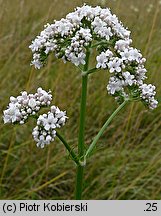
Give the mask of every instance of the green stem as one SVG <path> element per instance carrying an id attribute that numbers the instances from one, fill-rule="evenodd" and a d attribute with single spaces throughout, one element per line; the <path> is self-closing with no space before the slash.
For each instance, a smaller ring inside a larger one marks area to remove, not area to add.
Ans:
<path id="1" fill-rule="evenodd" d="M 85 156 L 84 157 L 85 162 L 86 160 L 86 159 L 90 154 L 93 150 L 97 142 L 107 128 L 107 127 L 113 119 L 118 113 L 128 102 L 128 100 L 125 100 L 112 114 L 105 123 L 102 127 L 101 129 L 95 137 L 93 141 L 86 152 Z"/>
<path id="2" fill-rule="evenodd" d="M 88 70 L 84 72 L 82 72 L 82 74 L 83 76 L 93 73 L 97 71 L 97 68 L 93 68 Z"/>
<path id="3" fill-rule="evenodd" d="M 63 137 L 57 132 L 56 133 L 57 137 L 59 138 L 64 145 L 68 151 L 73 161 L 75 161 L 76 164 L 80 166 L 80 163 L 78 158 L 74 151 L 73 151 L 69 145 Z"/>
<path id="4" fill-rule="evenodd" d="M 85 125 L 86 107 L 87 90 L 88 74 L 82 74 L 82 87 L 81 98 L 80 115 L 79 131 L 78 144 L 78 154 L 80 159 L 80 161 L 84 154 L 84 143 L 85 129 Z M 85 166 L 79 165 L 77 167 L 76 185 L 76 190 L 75 197 L 77 200 L 81 200 L 82 196 L 83 181 L 83 177 L 84 167 Z M 89 61 L 90 51 L 91 50 L 87 49 L 86 56 L 86 63 L 84 66 L 83 72 L 81 73 L 85 73 L 88 69 Z"/>
<path id="5" fill-rule="evenodd" d="M 100 41 L 92 45 L 91 48 L 98 47 L 96 46 L 103 45 L 109 45 L 113 44 L 109 41 L 110 42 L 105 41 L 101 40 L 103 41 Z"/>
<path id="6" fill-rule="evenodd" d="M 85 120 L 86 108 L 86 104 L 87 90 L 87 86 L 88 76 L 86 75 L 84 76 L 82 76 L 82 91 L 81 102 L 80 117 L 80 124 L 79 131 L 78 146 L 78 152 L 80 158 L 84 153 L 84 138 L 85 124 Z"/>
<path id="7" fill-rule="evenodd" d="M 77 200 L 81 200 L 82 198 L 83 183 L 84 169 L 84 167 L 82 166 L 77 166 L 76 182 L 76 186 L 75 199 Z"/>

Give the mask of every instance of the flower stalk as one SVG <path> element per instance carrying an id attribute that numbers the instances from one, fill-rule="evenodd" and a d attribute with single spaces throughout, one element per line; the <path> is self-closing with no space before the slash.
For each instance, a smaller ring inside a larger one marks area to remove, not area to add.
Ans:
<path id="1" fill-rule="evenodd" d="M 79 135 L 78 140 L 78 154 L 81 162 L 81 160 L 84 154 L 84 143 L 85 129 L 85 125 L 86 107 L 87 91 L 88 75 L 87 73 L 86 75 L 82 75 L 82 87 L 81 98 L 80 115 Z M 81 200 L 82 195 L 83 183 L 83 178 L 84 166 L 82 166 L 78 165 L 77 167 L 76 186 L 75 197 L 77 200 Z M 84 66 L 84 70 L 81 72 L 84 73 L 88 70 L 89 60 L 90 54 L 90 50 L 88 47 L 86 54 L 86 58 L 85 60 L 86 62 Z"/>
<path id="2" fill-rule="evenodd" d="M 89 147 L 85 154 L 84 158 L 85 162 L 87 158 L 91 153 L 95 147 L 99 139 L 107 128 L 109 124 L 110 124 L 113 119 L 119 112 L 129 101 L 128 99 L 124 101 L 112 114 L 107 120 L 98 133 L 95 137 L 93 141 Z"/>
<path id="3" fill-rule="evenodd" d="M 66 141 L 60 134 L 61 133 L 56 132 L 56 134 L 59 139 L 64 145 L 65 147 L 68 151 L 73 161 L 79 166 L 81 166 L 81 165 L 79 161 L 79 159 L 75 153 L 70 146 Z"/>

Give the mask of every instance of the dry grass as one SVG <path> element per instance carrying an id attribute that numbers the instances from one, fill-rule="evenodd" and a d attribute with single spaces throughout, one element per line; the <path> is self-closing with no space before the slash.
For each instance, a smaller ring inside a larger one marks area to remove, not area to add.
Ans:
<path id="1" fill-rule="evenodd" d="M 0 18 L 1 22 L 0 41 L 1 50 L 0 55 L 0 109 L 3 110 L 8 103 L 8 99 L 11 94 L 16 95 L 22 90 L 34 91 L 39 85 L 46 89 L 50 88 L 54 93 L 54 103 L 58 105 L 63 109 L 67 110 L 69 118 L 67 125 L 62 132 L 67 138 L 73 147 L 76 148 L 77 140 L 80 93 L 81 89 L 79 72 L 71 64 L 63 65 L 60 61 L 55 62 L 50 58 L 47 66 L 41 70 L 37 71 L 30 67 L 31 53 L 28 47 L 34 37 L 43 29 L 43 25 L 55 19 L 59 19 L 78 5 L 81 5 L 82 1 L 50 0 L 37 0 L 33 1 L 29 0 L 0 0 Z M 122 114 L 117 116 L 99 142 L 95 153 L 89 160 L 86 168 L 83 198 L 87 199 L 161 199 L 161 186 L 160 182 L 161 178 L 161 118 L 160 105 L 155 111 L 151 112 L 147 111 L 140 103 L 127 106 Z M 0 129 L 0 175 L 1 199 L 73 199 L 73 187 L 75 179 L 75 167 L 68 157 L 61 143 L 57 140 L 48 147 L 43 150 L 36 148 L 31 136 L 31 131 L 35 122 L 31 122 L 21 127 L 4 125 L 1 120 Z M 149 81 L 157 85 L 158 91 L 157 97 L 161 102 L 161 83 L 160 76 L 161 48 L 160 44 L 161 26 L 161 5 L 158 6 L 158 0 L 132 0 L 98 1 L 94 0 L 85 2 L 93 5 L 102 4 L 107 7 L 111 7 L 112 11 L 117 14 L 124 23 L 131 29 L 134 45 L 141 50 L 148 59 L 146 65 L 149 72 Z M 106 72 L 100 71 L 100 73 L 93 75 L 90 79 L 89 84 L 87 109 L 86 142 L 88 145 L 103 123 L 117 105 L 111 97 L 107 95 L 106 88 L 108 77 Z M 153 4 L 151 11 L 147 11 L 150 4 Z"/>

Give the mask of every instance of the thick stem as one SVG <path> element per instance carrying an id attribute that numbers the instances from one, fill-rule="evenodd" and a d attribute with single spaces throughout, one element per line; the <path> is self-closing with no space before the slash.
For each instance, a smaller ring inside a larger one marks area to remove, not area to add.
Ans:
<path id="1" fill-rule="evenodd" d="M 85 125 L 86 107 L 87 90 L 88 74 L 82 74 L 82 87 L 81 98 L 80 115 L 79 131 L 78 144 L 78 154 L 81 161 L 82 156 L 83 158 L 84 152 L 84 139 L 85 133 L 84 135 L 85 129 Z M 78 165 L 77 169 L 76 186 L 76 190 L 75 197 L 77 200 L 81 200 L 82 196 L 83 180 L 83 176 L 84 166 L 82 166 Z M 90 52 L 91 51 L 87 50 L 86 55 L 86 63 L 84 66 L 83 72 L 81 73 L 85 73 L 88 69 L 89 60 Z"/>
<path id="2" fill-rule="evenodd" d="M 77 200 L 81 200 L 82 198 L 82 193 L 83 185 L 84 167 L 82 166 L 77 166 L 76 182 L 76 186 L 75 199 Z"/>
<path id="3" fill-rule="evenodd" d="M 59 138 L 64 145 L 68 151 L 73 161 L 75 161 L 75 162 L 79 167 L 80 165 L 79 160 L 77 156 L 73 150 L 71 148 L 64 138 L 57 132 L 56 133 L 57 137 Z"/>
<path id="4" fill-rule="evenodd" d="M 86 160 L 86 159 L 90 154 L 93 150 L 96 145 L 97 142 L 107 128 L 107 127 L 113 119 L 118 113 L 128 102 L 128 100 L 125 100 L 112 114 L 105 123 L 102 127 L 101 129 L 95 137 L 93 141 L 86 152 L 85 156 L 84 157 L 85 162 Z"/>
<path id="5" fill-rule="evenodd" d="M 82 76 L 82 93 L 81 100 L 80 117 L 80 123 L 79 130 L 78 147 L 78 152 L 80 158 L 84 153 L 84 139 L 85 123 L 85 119 L 86 109 L 86 105 L 87 89 L 87 84 L 88 76 L 86 75 L 84 76 Z"/>

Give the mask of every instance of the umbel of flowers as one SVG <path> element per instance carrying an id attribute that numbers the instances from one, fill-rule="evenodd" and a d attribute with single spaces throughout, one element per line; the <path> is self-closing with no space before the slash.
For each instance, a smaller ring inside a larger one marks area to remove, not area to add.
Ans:
<path id="1" fill-rule="evenodd" d="M 54 24 L 47 24 L 42 32 L 35 39 L 30 46 L 33 53 L 33 59 L 32 63 L 38 70 L 44 65 L 49 54 L 54 53 L 57 58 L 62 58 L 63 62 L 70 61 L 77 66 L 85 65 L 86 53 L 87 48 L 93 49 L 96 48 L 97 52 L 96 63 L 95 68 L 100 68 L 109 71 L 110 75 L 109 82 L 107 86 L 108 93 L 113 96 L 118 100 L 121 101 L 127 98 L 138 100 L 142 100 L 150 109 L 156 108 L 158 103 L 155 99 L 155 86 L 149 84 L 145 84 L 146 74 L 147 71 L 144 66 L 146 60 L 138 50 L 131 45 L 132 41 L 130 38 L 130 31 L 124 27 L 122 23 L 118 19 L 116 15 L 111 13 L 110 8 L 103 9 L 99 6 L 95 7 L 86 5 L 77 8 L 74 12 L 70 13 L 59 21 L 54 21 Z"/>
<path id="2" fill-rule="evenodd" d="M 35 94 L 29 94 L 24 91 L 16 98 L 11 96 L 10 102 L 7 108 L 4 112 L 4 123 L 18 123 L 23 124 L 32 116 L 37 119 L 37 124 L 32 133 L 33 137 L 36 142 L 38 147 L 44 148 L 44 146 L 49 145 L 57 136 L 68 151 L 73 161 L 77 164 L 76 191 L 76 199 L 81 199 L 83 187 L 83 170 L 86 163 L 86 159 L 90 156 L 96 144 L 110 123 L 117 114 L 125 105 L 131 101 L 142 101 L 148 108 L 152 109 L 156 108 L 158 103 L 155 97 L 155 85 L 145 83 L 147 69 L 146 71 L 144 64 L 146 60 L 138 49 L 132 47 L 132 40 L 130 37 L 130 31 L 118 20 L 117 16 L 111 13 L 110 8 L 103 9 L 99 6 L 93 7 L 85 5 L 78 7 L 74 12 L 70 13 L 64 18 L 51 24 L 47 24 L 42 32 L 33 40 L 31 45 L 29 46 L 33 53 L 33 59 L 31 63 L 36 69 L 40 69 L 47 61 L 48 55 L 54 54 L 56 58 L 62 59 L 65 64 L 68 60 L 80 69 L 82 82 L 80 114 L 78 145 L 78 153 L 76 154 L 64 138 L 59 134 L 58 129 L 64 125 L 67 119 L 66 112 L 61 110 L 55 106 L 51 106 L 52 96 L 50 91 L 48 92 L 39 87 Z M 120 104 L 116 110 L 111 115 L 104 124 L 87 149 L 85 147 L 85 125 L 86 107 L 87 93 L 88 75 L 96 72 L 100 73 L 101 69 L 109 72 L 110 76 L 107 88 L 108 93 L 114 97 Z M 95 65 L 89 67 L 90 58 L 90 54 L 93 49 L 97 54 L 95 61 Z M 50 111 L 38 116 L 38 112 L 42 106 L 50 106 Z"/>
<path id="3" fill-rule="evenodd" d="M 29 94 L 25 91 L 21 92 L 21 95 L 16 98 L 12 96 L 10 98 L 10 102 L 7 109 L 4 112 L 4 123 L 17 123 L 24 124 L 28 118 L 28 117 L 33 115 L 34 116 L 39 111 L 42 106 L 49 106 L 51 102 L 52 98 L 51 91 L 47 92 L 41 88 L 38 88 L 36 93 L 34 94 Z"/>
<path id="4" fill-rule="evenodd" d="M 6 110 L 4 110 L 4 114 L 3 118 L 5 123 L 23 124 L 27 121 L 30 116 L 35 118 L 36 116 L 37 120 L 37 126 L 33 129 L 33 133 L 32 134 L 34 139 L 37 143 L 37 147 L 45 148 L 44 147 L 44 146 L 50 144 L 54 139 L 56 135 L 56 128 L 59 128 L 65 124 L 67 118 L 66 113 L 67 112 L 60 111 L 59 107 L 51 106 L 51 110 L 46 114 L 46 113 L 42 115 L 38 116 L 38 111 L 39 111 L 41 107 L 45 107 L 50 105 L 51 103 L 52 98 L 51 91 L 47 92 L 41 88 L 38 88 L 36 93 L 34 94 L 29 94 L 25 91 L 21 92 L 21 95 L 15 98 L 16 97 L 11 96 L 10 98 L 10 102 Z"/>
<path id="5" fill-rule="evenodd" d="M 50 144 L 54 139 L 56 135 L 56 128 L 59 128 L 65 124 L 67 116 L 66 117 L 66 112 L 60 111 L 59 107 L 51 106 L 51 110 L 46 114 L 40 115 L 37 120 L 37 126 L 33 129 L 33 133 L 32 134 L 34 138 L 34 139 L 37 143 L 37 146 L 43 148 L 45 147 L 43 146 Z"/>

